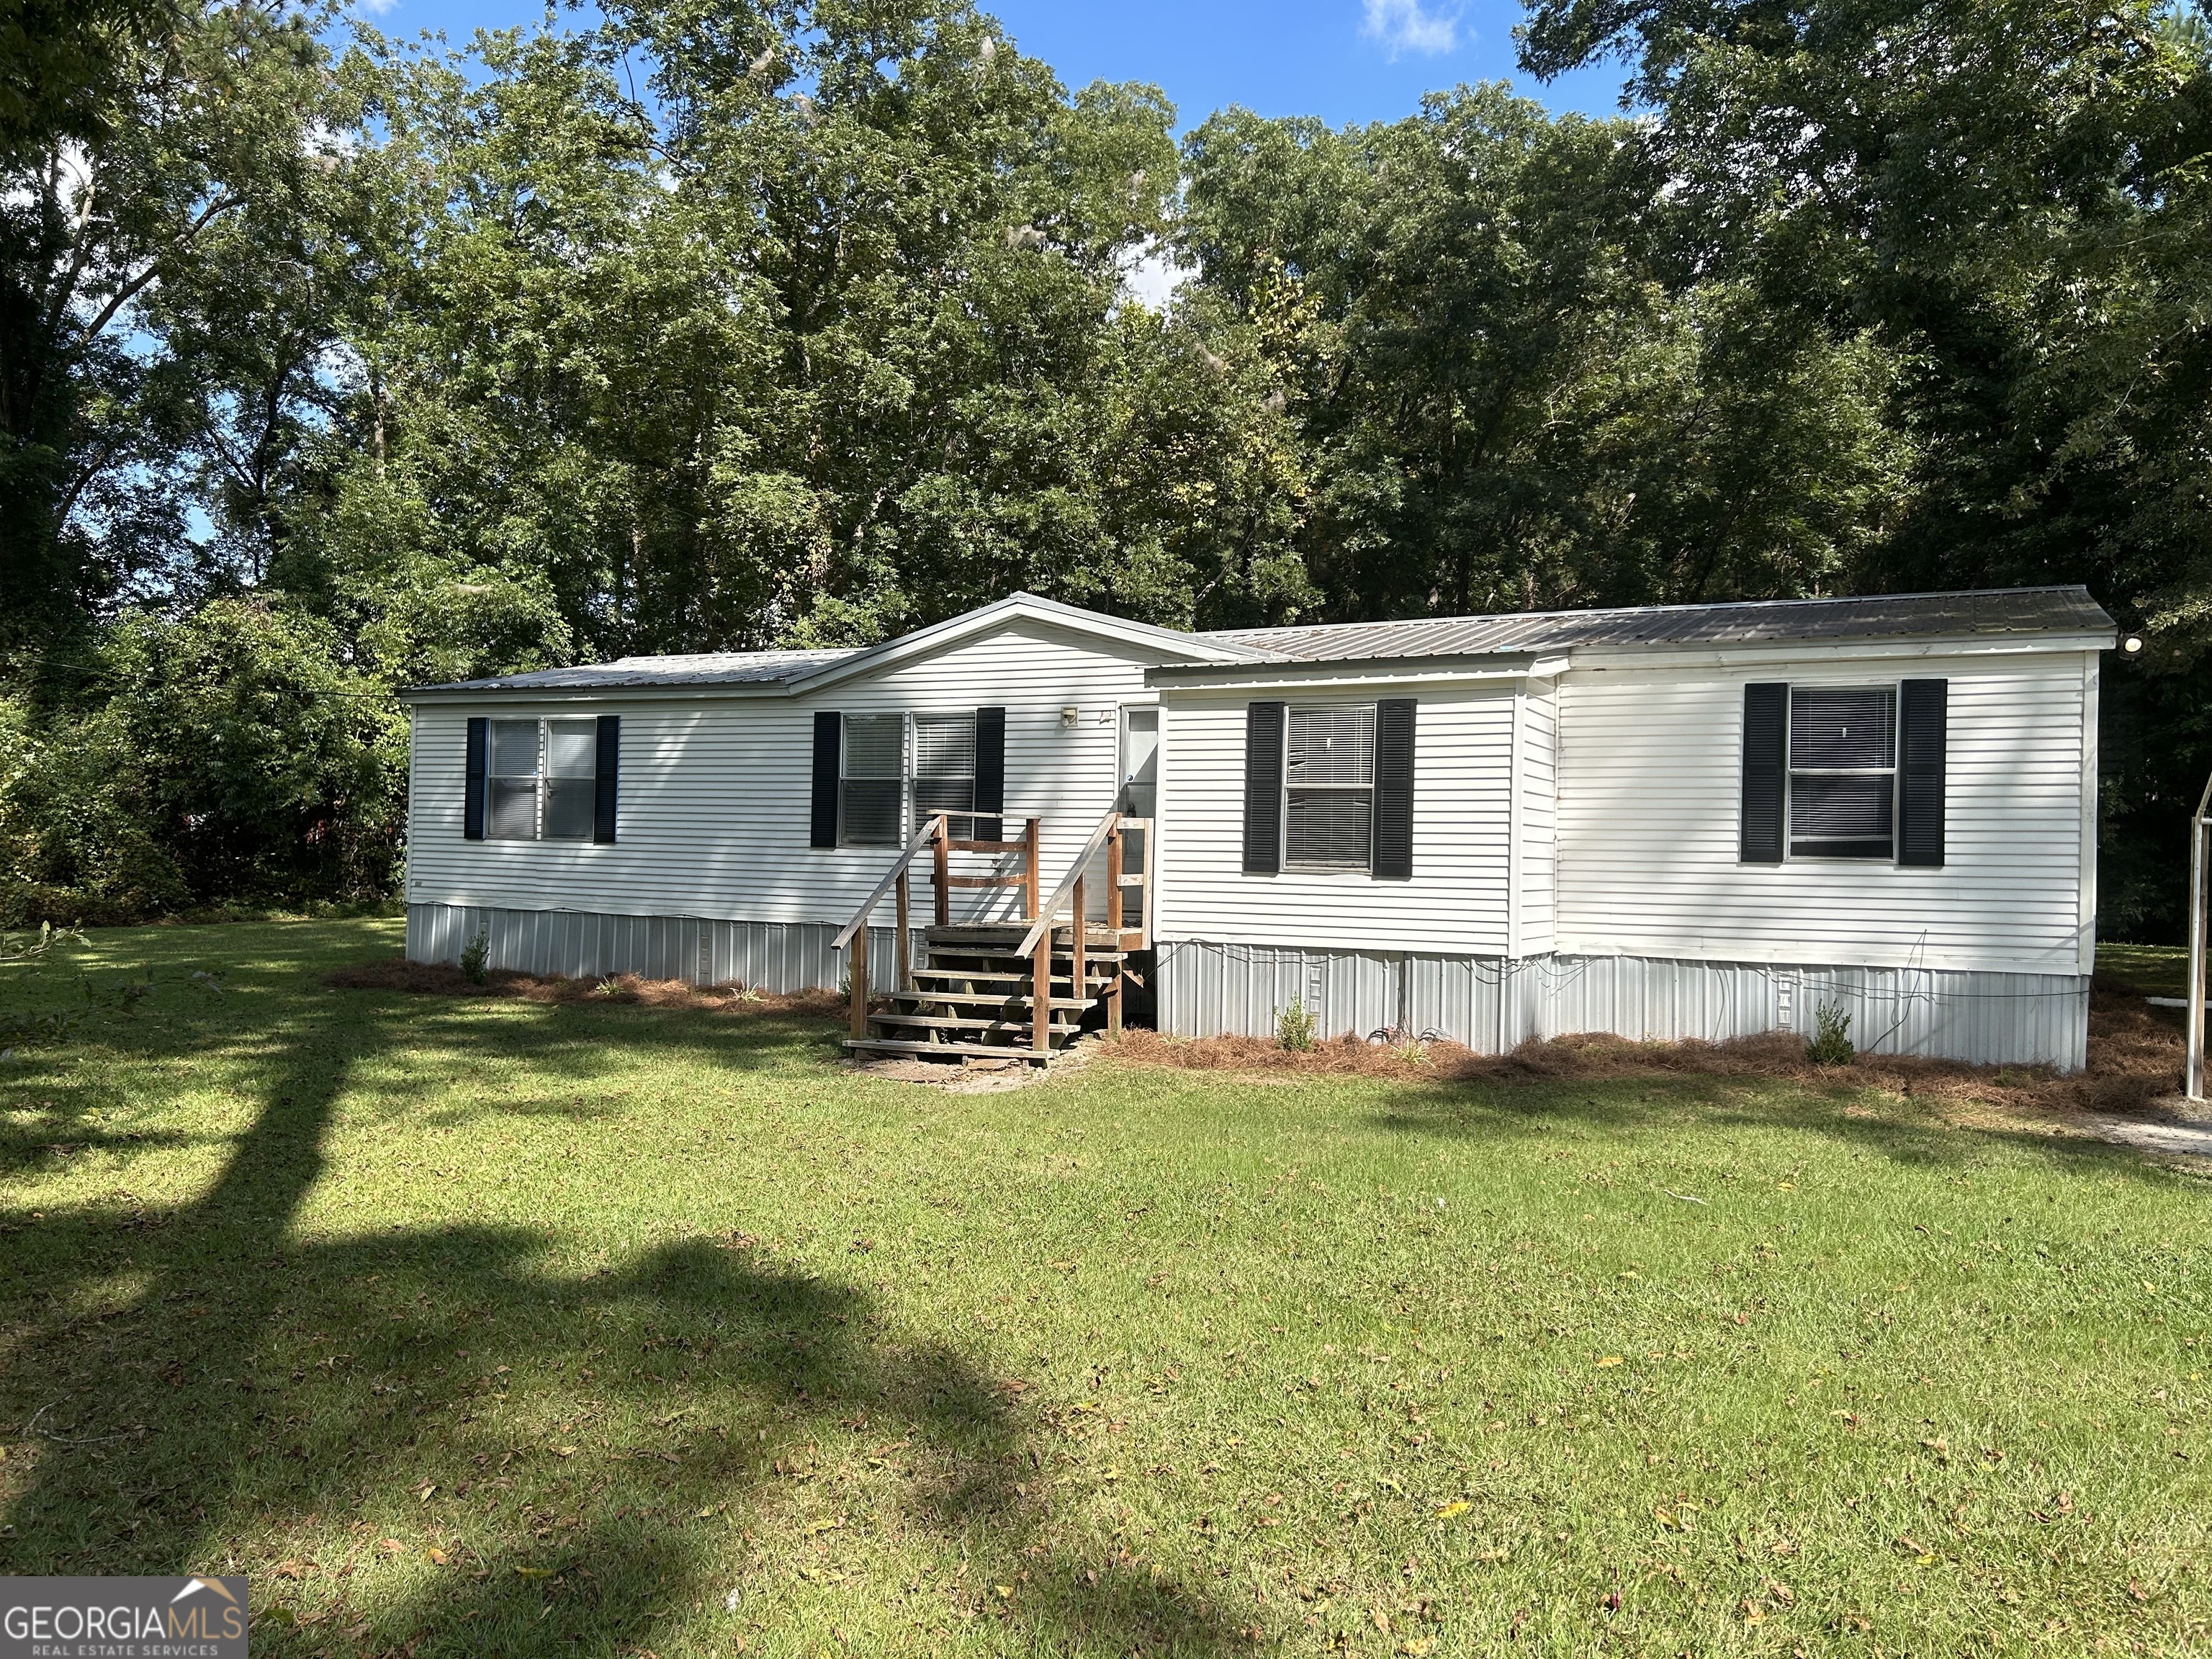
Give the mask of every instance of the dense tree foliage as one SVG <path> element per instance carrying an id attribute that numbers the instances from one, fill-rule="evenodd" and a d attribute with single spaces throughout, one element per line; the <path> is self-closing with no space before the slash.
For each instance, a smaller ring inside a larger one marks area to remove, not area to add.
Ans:
<path id="1" fill-rule="evenodd" d="M 394 684 L 642 652 L 871 641 L 1023 587 L 1138 617 L 1196 625 L 2079 580 L 2153 645 L 2107 684 L 2108 919 L 2143 933 L 2171 927 L 2174 804 L 2212 760 L 2212 544 L 2206 539 L 2208 51 L 2193 10 L 1881 0 L 1537 0 L 1522 44 L 1537 75 L 1618 58 L 1648 118 L 1555 118 L 1500 87 L 1459 88 L 1401 121 L 1350 131 L 1221 111 L 1174 143 L 1175 112 L 1148 87 L 1066 88 L 966 4 L 912 0 L 618 0 L 596 20 L 410 47 L 287 0 L 0 3 L 0 626 L 12 755 L 0 793 L 0 907 L 19 917 L 137 915 L 216 901 L 374 897 L 391 887 L 404 782 Z M 1165 258 L 1184 276 L 1171 303 L 1137 303 L 1129 273 Z"/>

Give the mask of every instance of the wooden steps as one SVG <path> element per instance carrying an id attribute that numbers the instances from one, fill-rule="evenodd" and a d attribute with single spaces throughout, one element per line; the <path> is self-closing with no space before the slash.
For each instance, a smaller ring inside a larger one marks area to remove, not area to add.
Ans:
<path id="1" fill-rule="evenodd" d="M 875 1054 L 950 1059 L 981 1055 L 1041 1060 L 1079 1036 L 1085 1017 L 1119 994 L 1142 935 L 1133 930 L 1087 927 L 1083 933 L 1084 969 L 1079 985 L 1075 978 L 1075 931 L 1065 923 L 1053 929 L 1047 945 L 1047 1047 L 1038 1049 L 1035 1024 L 1036 963 L 1019 954 L 1027 924 L 941 924 L 924 930 L 926 960 L 913 966 L 909 984 L 886 995 L 889 1006 L 869 1012 L 867 1036 L 847 1038 L 845 1046 L 858 1056 Z"/>

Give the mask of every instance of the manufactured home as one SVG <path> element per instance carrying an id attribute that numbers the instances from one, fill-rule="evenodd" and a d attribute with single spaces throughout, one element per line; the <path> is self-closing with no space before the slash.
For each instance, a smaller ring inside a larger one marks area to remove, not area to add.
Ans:
<path id="1" fill-rule="evenodd" d="M 1038 1055 L 1082 1026 L 1142 1012 L 1170 1034 L 1270 1034 L 1294 1004 L 1323 1032 L 1442 1036 L 1488 1052 L 1571 1031 L 1705 1040 L 1811 1028 L 1822 1008 L 1841 1010 L 1859 1047 L 1978 1060 L 2082 1066 L 2094 942 L 2098 685 L 2114 624 L 2079 586 L 1976 592 L 1602 610 L 1206 632 L 1164 630 L 1021 594 L 870 648 L 657 657 L 414 689 L 407 890 L 409 956 L 447 962 L 483 938 L 494 966 L 584 975 L 634 973 L 783 991 L 846 986 L 856 1006 L 855 1047 L 953 1055 L 982 1043 Z"/>

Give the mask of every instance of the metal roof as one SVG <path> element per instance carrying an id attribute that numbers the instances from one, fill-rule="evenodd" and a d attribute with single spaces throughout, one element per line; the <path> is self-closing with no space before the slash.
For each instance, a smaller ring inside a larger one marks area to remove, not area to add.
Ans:
<path id="1" fill-rule="evenodd" d="M 424 691 L 496 690 L 500 691 L 559 690 L 780 684 L 860 653 L 860 647 L 628 657 L 606 663 L 414 688 Z"/>
<path id="2" fill-rule="evenodd" d="M 1309 662 L 1540 653 L 1586 647 L 1717 645 L 1897 637 L 2099 632 L 2112 630 L 2114 623 L 2080 585 L 1975 592 L 1569 611 L 1208 632 L 1199 636 L 1267 653 L 1278 660 Z"/>
<path id="3" fill-rule="evenodd" d="M 1717 645 L 1911 636 L 2109 632 L 2115 624 L 2080 586 L 1963 592 L 1601 609 L 1188 633 L 1115 623 L 1113 626 L 1169 645 L 1182 640 L 1215 661 L 1152 670 L 1170 677 L 1225 672 L 1224 657 L 1257 664 L 1532 654 L 1588 647 Z M 888 653 L 1015 607 L 1076 623 L 1093 614 L 1020 594 L 984 609 L 872 647 L 628 657 L 602 664 L 410 688 L 422 693 L 567 691 L 787 685 L 837 663 Z"/>

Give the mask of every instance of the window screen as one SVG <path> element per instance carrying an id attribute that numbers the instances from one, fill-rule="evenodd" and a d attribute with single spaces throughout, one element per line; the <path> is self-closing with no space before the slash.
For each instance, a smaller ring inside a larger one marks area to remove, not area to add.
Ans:
<path id="1" fill-rule="evenodd" d="M 918 714 L 915 716 L 914 829 L 917 831 L 928 818 L 939 811 L 957 814 L 950 826 L 956 838 L 969 836 L 975 804 L 976 738 L 975 717 L 972 712 L 951 714 Z"/>
<path id="2" fill-rule="evenodd" d="M 491 721 L 487 834 L 492 839 L 593 839 L 599 733 L 596 720 L 499 720 Z"/>
<path id="3" fill-rule="evenodd" d="M 594 834 L 599 738 L 596 720 L 547 721 L 545 794 L 542 832 L 544 838 L 592 840 Z"/>
<path id="4" fill-rule="evenodd" d="M 1792 857 L 1891 859 L 1894 851 L 1896 736 L 1896 692 L 1894 687 L 1832 689 L 1795 686 L 1790 691 L 1789 808 L 1790 849 Z"/>
<path id="5" fill-rule="evenodd" d="M 843 776 L 841 786 L 841 843 L 862 846 L 899 844 L 904 761 L 904 717 L 897 714 L 844 716 Z"/>
<path id="6" fill-rule="evenodd" d="M 1370 707 L 1289 710 L 1285 775 L 1285 864 L 1295 866 L 1364 869 L 1370 864 L 1374 767 L 1375 709 Z"/>
<path id="7" fill-rule="evenodd" d="M 487 832 L 489 838 L 533 840 L 538 836 L 542 728 L 540 720 L 496 720 L 492 722 L 489 789 Z"/>

